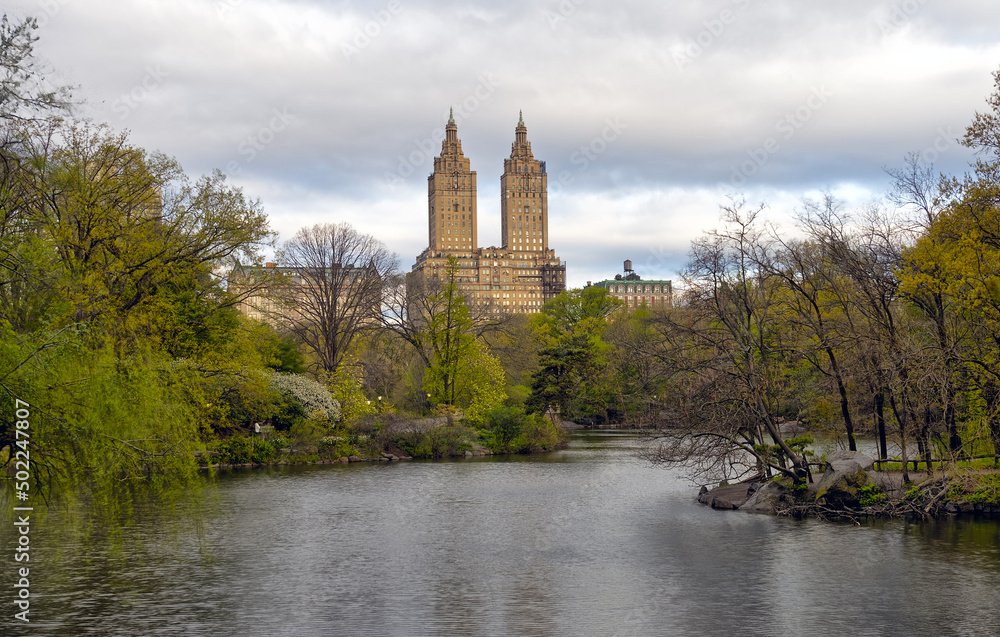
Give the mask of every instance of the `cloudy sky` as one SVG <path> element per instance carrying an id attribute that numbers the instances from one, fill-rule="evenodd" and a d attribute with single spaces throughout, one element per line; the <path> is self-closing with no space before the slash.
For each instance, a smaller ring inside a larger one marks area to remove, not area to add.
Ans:
<path id="1" fill-rule="evenodd" d="M 426 181 L 449 110 L 454 106 L 465 153 L 478 173 L 481 246 L 500 243 L 499 180 L 521 109 L 534 153 L 549 165 L 551 246 L 566 263 L 571 287 L 613 276 L 627 257 L 644 278 L 677 278 L 691 240 L 718 223 L 720 206 L 731 194 L 767 204 L 775 221 L 788 220 L 803 199 L 828 191 L 857 207 L 884 193 L 889 183 L 882 167 L 900 166 L 907 152 L 917 152 L 943 172 L 963 172 L 971 155 L 955 141 L 993 89 L 991 73 L 1000 67 L 1000 4 L 989 0 L 705 0 L 700 2 L 620 0 L 509 0 L 503 3 L 403 0 L 348 1 L 288 0 L 8 0 L 4 10 L 12 17 L 36 15 L 41 25 L 37 50 L 56 80 L 77 86 L 78 115 L 130 130 L 134 143 L 175 156 L 192 175 L 222 169 L 249 194 L 261 198 L 275 228 L 286 238 L 306 224 L 343 220 L 383 240 L 407 268 L 427 243 Z"/>

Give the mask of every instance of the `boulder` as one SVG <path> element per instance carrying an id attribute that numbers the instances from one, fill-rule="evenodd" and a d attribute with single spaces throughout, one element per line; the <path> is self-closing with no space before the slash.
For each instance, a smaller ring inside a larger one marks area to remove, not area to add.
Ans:
<path id="1" fill-rule="evenodd" d="M 800 421 L 786 421 L 778 424 L 779 431 L 782 435 L 793 436 L 800 434 L 806 433 L 807 429 L 803 427 Z"/>
<path id="2" fill-rule="evenodd" d="M 823 476 L 816 488 L 816 502 L 821 505 L 836 507 L 854 507 L 859 505 L 859 488 L 876 483 L 867 470 L 873 466 L 874 460 L 864 453 L 840 450 L 829 455 Z"/>
<path id="3" fill-rule="evenodd" d="M 728 509 L 726 510 L 738 509 L 747 499 L 748 485 L 744 484 L 737 484 L 737 485 L 718 487 L 710 491 L 704 488 L 698 496 L 698 501 L 708 505 L 715 509 Z"/>
<path id="4" fill-rule="evenodd" d="M 862 469 L 866 470 L 871 468 L 874 464 L 874 459 L 868 455 L 862 452 L 845 450 L 841 449 L 833 452 L 827 456 L 827 465 L 836 467 L 840 463 L 849 463 L 854 462 L 860 465 Z"/>
<path id="5" fill-rule="evenodd" d="M 784 507 L 792 503 L 792 498 L 787 488 L 779 482 L 769 481 L 757 488 L 749 498 L 740 506 L 738 510 L 759 513 L 774 514 L 779 507 Z"/>

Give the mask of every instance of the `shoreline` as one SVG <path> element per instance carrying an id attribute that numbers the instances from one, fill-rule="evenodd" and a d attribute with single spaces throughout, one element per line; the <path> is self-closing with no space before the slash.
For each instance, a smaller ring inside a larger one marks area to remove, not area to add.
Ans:
<path id="1" fill-rule="evenodd" d="M 1000 477 L 1000 470 L 941 470 L 931 474 L 911 472 L 908 481 L 904 483 L 902 471 L 877 471 L 872 469 L 874 460 L 860 452 L 839 451 L 829 456 L 824 472 L 814 474 L 810 482 L 795 484 L 789 479 L 756 480 L 732 485 L 722 484 L 712 489 L 703 486 L 697 497 L 698 502 L 719 510 L 735 510 L 798 518 L 814 516 L 823 519 L 849 519 L 856 522 L 863 518 L 886 518 L 927 520 L 968 516 L 994 518 L 1000 517 L 1000 502 L 992 486 Z"/>

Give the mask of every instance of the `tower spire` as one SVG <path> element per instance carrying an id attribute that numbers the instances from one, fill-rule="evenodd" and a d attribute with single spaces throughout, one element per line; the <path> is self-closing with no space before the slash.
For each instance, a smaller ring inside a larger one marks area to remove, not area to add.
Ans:
<path id="1" fill-rule="evenodd" d="M 520 126 L 524 126 L 523 117 L 523 110 L 519 110 L 519 120 L 518 125 Z"/>
<path id="2" fill-rule="evenodd" d="M 446 134 L 445 143 L 458 143 L 457 132 L 457 125 L 453 116 L 453 108 L 449 108 L 449 118 L 445 128 Z"/>

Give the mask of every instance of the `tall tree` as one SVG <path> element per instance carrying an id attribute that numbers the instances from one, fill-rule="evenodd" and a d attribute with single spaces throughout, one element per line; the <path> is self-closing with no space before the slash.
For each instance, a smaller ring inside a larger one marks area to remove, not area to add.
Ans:
<path id="1" fill-rule="evenodd" d="M 70 88 L 63 86 L 54 86 L 44 77 L 37 59 L 34 55 L 34 44 L 38 39 L 34 32 L 38 27 L 37 19 L 29 17 L 13 24 L 5 13 L 0 20 L 0 120 L 24 120 L 43 112 L 65 111 L 69 108 Z"/>
<path id="2" fill-rule="evenodd" d="M 687 291 L 682 308 L 667 315 L 662 329 L 670 345 L 661 356 L 681 370 L 668 401 L 672 429 L 664 433 L 650 457 L 658 462 L 694 462 L 707 473 L 722 471 L 726 476 L 732 466 L 769 472 L 773 469 L 798 480 L 808 475 L 806 457 L 785 440 L 777 424 L 779 402 L 787 383 L 785 371 L 789 349 L 783 338 L 781 313 L 777 300 L 781 292 L 779 279 L 773 276 L 775 254 L 759 220 L 763 207 L 747 210 L 742 200 L 723 207 L 724 227 L 693 242 L 689 261 L 683 275 Z M 754 459 L 748 468 L 748 457 Z"/>
<path id="3" fill-rule="evenodd" d="M 379 324 L 382 311 L 384 286 L 398 269 L 398 257 L 376 238 L 358 231 L 348 223 L 326 223 L 300 229 L 284 246 L 285 262 L 297 272 L 284 288 L 289 310 L 283 314 L 291 330 L 316 356 L 316 367 L 328 373 L 334 373 L 342 363 L 353 341 L 363 331 Z"/>
<path id="4" fill-rule="evenodd" d="M 623 304 L 607 294 L 606 288 L 591 286 L 586 288 L 564 291 L 544 305 L 541 312 L 532 318 L 533 325 L 542 337 L 545 346 L 539 352 L 540 368 L 533 374 L 531 393 L 525 404 L 533 412 L 544 413 L 553 407 L 558 409 L 562 417 L 568 419 L 606 419 L 610 392 L 604 377 L 606 362 L 604 354 L 608 347 L 602 338 L 609 316 Z"/>

